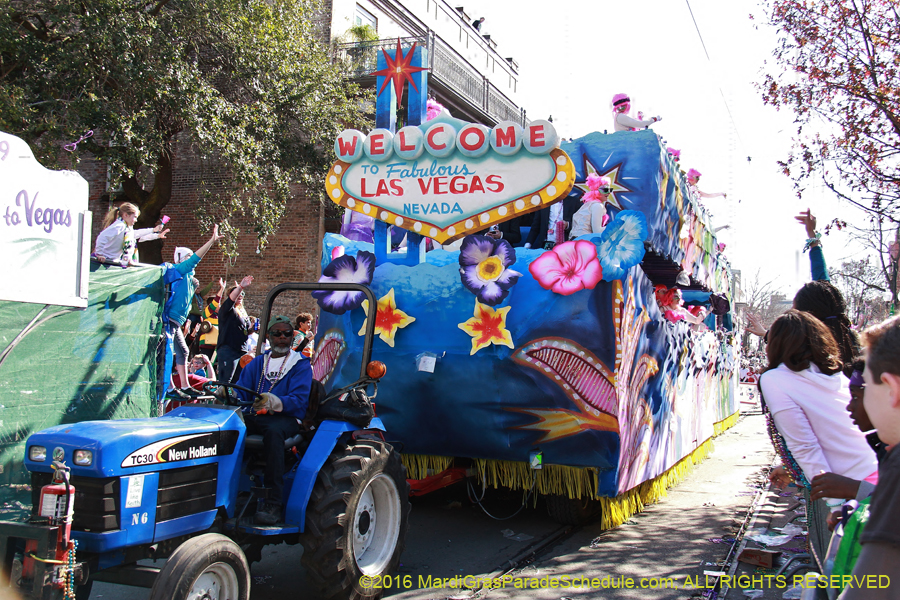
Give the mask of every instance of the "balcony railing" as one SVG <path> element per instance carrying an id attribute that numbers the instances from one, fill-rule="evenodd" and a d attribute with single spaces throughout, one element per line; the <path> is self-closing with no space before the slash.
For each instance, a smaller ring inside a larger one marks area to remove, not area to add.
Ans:
<path id="1" fill-rule="evenodd" d="M 529 123 L 525 111 L 507 97 L 483 75 L 451 47 L 430 31 L 427 37 L 409 37 L 400 39 L 401 47 L 410 47 L 414 42 L 428 49 L 430 76 L 450 88 L 473 105 L 497 121 L 514 121 L 524 126 Z M 340 44 L 335 49 L 335 61 L 345 66 L 348 77 L 355 78 L 364 77 L 377 70 L 377 58 L 383 47 L 390 55 L 396 47 L 397 38 L 372 41 Z"/>
<path id="2" fill-rule="evenodd" d="M 335 61 L 344 66 L 348 77 L 357 78 L 366 76 L 377 70 L 377 58 L 383 48 L 392 56 L 397 43 L 397 38 L 380 40 L 339 44 L 335 47 Z M 402 47 L 408 47 L 415 43 L 421 46 L 426 46 L 426 37 L 408 37 L 399 39 Z"/>

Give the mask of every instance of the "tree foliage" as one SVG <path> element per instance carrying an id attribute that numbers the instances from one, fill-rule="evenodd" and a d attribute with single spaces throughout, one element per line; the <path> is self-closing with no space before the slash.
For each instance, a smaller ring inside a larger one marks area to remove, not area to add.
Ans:
<path id="1" fill-rule="evenodd" d="M 774 54 L 774 66 L 758 86 L 765 103 L 794 111 L 798 127 L 791 153 L 780 165 L 793 180 L 799 195 L 810 179 L 823 178 L 826 185 L 838 195 L 864 209 L 889 216 L 900 204 L 900 41 L 900 19 L 896 0 L 766 0 L 765 7 L 768 19 L 778 32 L 779 38 Z"/>
<path id="2" fill-rule="evenodd" d="M 851 260 L 842 262 L 839 269 L 830 268 L 830 276 L 833 283 L 841 292 L 847 304 L 847 315 L 853 325 L 860 330 L 879 322 L 888 316 L 889 304 L 884 298 L 886 291 L 884 275 L 881 266 L 867 257 L 861 259 Z"/>
<path id="3" fill-rule="evenodd" d="M 768 279 L 762 275 L 761 270 L 757 270 L 755 274 L 743 284 L 744 294 L 744 301 L 749 312 L 757 315 L 765 327 L 769 327 L 774 320 L 790 307 L 784 304 L 785 300 L 784 294 L 779 292 L 775 279 Z"/>
<path id="4" fill-rule="evenodd" d="M 891 301 L 896 305 L 898 301 L 898 259 L 900 259 L 900 224 L 882 215 L 871 215 L 867 227 L 848 226 L 852 239 L 871 252 L 865 259 L 867 270 L 873 272 L 873 276 L 866 278 L 879 292 L 890 294 Z"/>
<path id="5" fill-rule="evenodd" d="M 742 283 L 744 311 L 757 316 L 765 328 L 770 327 L 773 321 L 791 307 L 786 302 L 786 297 L 778 291 L 776 279 L 769 279 L 762 275 L 761 270 L 757 270 L 755 274 Z M 742 347 L 749 350 L 751 338 L 749 332 L 745 331 L 742 341 Z"/>
<path id="6" fill-rule="evenodd" d="M 276 229 L 291 196 L 291 185 L 302 183 L 320 199 L 334 139 L 341 129 L 360 123 L 358 92 L 331 62 L 316 19 L 321 17 L 314 0 L 0 0 L 0 128 L 27 140 L 45 165 L 58 166 L 71 157 L 60 148 L 92 129 L 95 135 L 78 146 L 107 163 L 113 186 L 121 182 L 125 197 L 142 208 L 141 224 L 153 224 L 172 198 L 173 166 L 177 143 L 191 143 L 205 167 L 195 175 L 201 196 L 201 223 L 221 222 L 230 239 L 229 250 L 235 255 L 239 216 L 250 222 L 261 247 Z"/>

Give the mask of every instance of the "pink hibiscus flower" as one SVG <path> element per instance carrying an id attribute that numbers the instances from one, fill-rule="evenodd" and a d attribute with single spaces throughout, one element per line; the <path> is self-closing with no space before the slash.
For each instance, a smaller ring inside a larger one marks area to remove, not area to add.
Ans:
<path id="1" fill-rule="evenodd" d="M 570 295 L 583 289 L 592 289 L 602 280 L 602 268 L 597 256 L 597 249 L 593 243 L 583 240 L 576 240 L 563 243 L 544 253 L 529 265 L 529 270 L 533 276 L 543 288 L 562 295 Z"/>

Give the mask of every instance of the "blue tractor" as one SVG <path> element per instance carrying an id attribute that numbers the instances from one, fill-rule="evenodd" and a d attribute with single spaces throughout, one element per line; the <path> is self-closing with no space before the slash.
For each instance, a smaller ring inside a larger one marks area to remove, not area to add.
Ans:
<path id="1" fill-rule="evenodd" d="M 329 393 L 315 380 L 310 397 L 310 413 L 300 433 L 285 444 L 289 465 L 285 477 L 285 521 L 272 526 L 255 524 L 253 514 L 257 501 L 264 497 L 262 436 L 248 435 L 240 407 L 230 392 L 221 402 L 185 405 L 158 418 L 84 422 L 53 427 L 28 437 L 25 463 L 32 475 L 33 511 L 28 523 L 0 523 L 0 565 L 7 580 L 25 596 L 47 600 L 65 597 L 88 598 L 94 580 L 149 587 L 151 600 L 248 600 L 250 592 L 249 563 L 259 559 L 266 544 L 304 544 L 302 560 L 324 598 L 377 598 L 383 590 L 360 583 L 375 582 L 398 567 L 408 525 L 409 506 L 406 473 L 398 454 L 383 437 L 384 428 L 371 403 L 385 366 L 370 359 L 376 319 L 367 320 L 359 379 Z M 371 307 L 378 304 L 369 288 L 353 284 L 286 283 L 270 290 L 261 320 L 265 331 L 274 301 L 283 292 L 325 290 L 364 293 Z M 161 568 L 139 565 L 138 560 L 168 558 Z"/>

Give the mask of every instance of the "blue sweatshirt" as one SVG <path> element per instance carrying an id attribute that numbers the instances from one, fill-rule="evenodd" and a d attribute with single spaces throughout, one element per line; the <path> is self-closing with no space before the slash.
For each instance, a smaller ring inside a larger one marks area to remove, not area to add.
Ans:
<path id="1" fill-rule="evenodd" d="M 296 363 L 273 385 L 265 377 L 261 377 L 269 352 L 256 357 L 242 370 L 237 384 L 261 393 L 269 392 L 277 396 L 283 403 L 282 413 L 302 420 L 306 415 L 311 387 L 312 375 L 311 363 L 307 357 L 291 351 L 289 358 L 297 354 Z M 243 401 L 250 401 L 254 399 L 251 395 L 241 390 L 234 390 Z"/>
<path id="2" fill-rule="evenodd" d="M 811 274 L 812 281 L 830 281 L 830 277 L 827 269 L 821 244 L 811 247 L 809 253 L 810 258 Z"/>
<path id="3" fill-rule="evenodd" d="M 194 269 L 201 259 L 196 253 L 177 265 L 169 263 L 164 263 L 164 281 L 169 287 L 169 291 L 164 308 L 163 318 L 173 321 L 180 326 L 184 324 L 190 311 L 192 299 L 196 290 L 193 283 Z"/>

